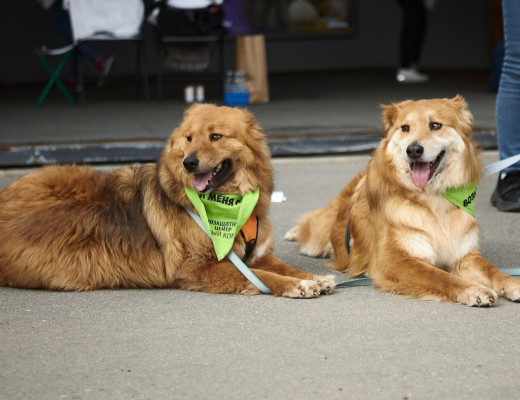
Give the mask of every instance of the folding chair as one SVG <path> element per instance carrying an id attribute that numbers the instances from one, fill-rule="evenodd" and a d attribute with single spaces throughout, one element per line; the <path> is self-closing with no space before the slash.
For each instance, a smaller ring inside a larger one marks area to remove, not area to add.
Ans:
<path id="1" fill-rule="evenodd" d="M 143 81 L 146 101 L 149 99 L 149 91 L 144 42 L 144 37 L 142 33 L 142 28 L 144 17 L 144 9 L 143 0 L 66 0 L 65 5 L 69 13 L 73 39 L 73 43 L 61 49 L 49 50 L 44 47 L 36 52 L 40 60 L 51 76 L 51 80 L 47 84 L 36 105 L 40 106 L 54 84 L 59 88 L 71 104 L 75 104 L 74 100 L 59 79 L 59 74 L 73 51 L 77 52 L 77 66 L 78 72 L 76 90 L 80 97 L 80 101 L 84 103 L 85 95 L 85 87 L 81 56 L 78 48 L 82 43 L 97 41 L 109 42 L 107 41 L 119 42 L 128 41 L 137 44 L 137 70 Z M 63 58 L 54 72 L 44 57 L 63 54 Z"/>
<path id="2" fill-rule="evenodd" d="M 162 90 L 164 61 L 163 50 L 166 45 L 184 45 L 186 44 L 216 46 L 210 49 L 210 60 L 213 56 L 213 50 L 217 50 L 219 56 L 218 59 L 217 72 L 212 73 L 207 71 L 189 72 L 177 72 L 174 79 L 197 81 L 201 79 L 208 80 L 217 80 L 221 81 L 222 93 L 225 78 L 224 57 L 224 44 L 225 28 L 222 27 L 222 33 L 204 34 L 195 35 L 191 34 L 173 34 L 169 32 L 163 32 L 156 26 L 157 51 L 156 56 L 157 90 L 159 100 L 162 100 L 163 94 Z M 157 3 L 179 10 L 185 10 L 194 11 L 212 6 L 219 7 L 223 4 L 224 0 L 156 0 Z M 153 25 L 157 25 L 157 21 L 149 18 L 148 21 Z M 156 18 L 157 16 L 151 18 Z"/>
<path id="3" fill-rule="evenodd" d="M 149 89 L 144 36 L 142 32 L 144 17 L 144 6 L 142 0 L 68 0 L 73 35 L 77 44 L 89 42 L 131 42 L 137 45 L 137 72 L 142 78 L 146 100 L 149 100 Z M 76 89 L 80 96 L 80 101 L 84 102 L 85 92 L 84 75 L 80 56 L 78 56 L 78 83 Z"/>
<path id="4" fill-rule="evenodd" d="M 51 77 L 38 99 L 36 104 L 39 108 L 53 86 L 56 85 L 71 105 L 75 105 L 76 103 L 74 99 L 61 81 L 59 76 L 70 55 L 74 50 L 74 45 L 72 44 L 59 49 L 48 49 L 43 47 L 34 51 Z M 54 71 L 45 56 L 54 56 L 56 55 L 64 55 Z"/>

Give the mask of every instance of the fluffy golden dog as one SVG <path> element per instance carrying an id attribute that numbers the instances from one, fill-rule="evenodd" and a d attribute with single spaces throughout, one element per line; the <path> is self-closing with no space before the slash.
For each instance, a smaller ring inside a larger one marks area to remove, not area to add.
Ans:
<path id="1" fill-rule="evenodd" d="M 473 118 L 462 98 L 458 96 L 452 99 L 408 101 L 383 107 L 383 138 L 365 170 L 356 176 L 327 207 L 308 213 L 286 236 L 286 240 L 299 240 L 302 254 L 313 256 L 332 256 L 332 269 L 347 272 L 351 277 L 366 276 L 373 278 L 373 285 L 382 290 L 417 298 L 458 302 L 472 306 L 492 306 L 499 295 L 517 302 L 520 298 L 520 280 L 506 275 L 481 256 L 479 250 L 477 221 L 470 214 L 442 196 L 448 189 L 479 181 L 481 170 L 475 145 L 471 140 Z M 464 204 L 469 205 L 474 199 L 474 194 L 470 193 Z"/>
<path id="2" fill-rule="evenodd" d="M 49 166 L 28 174 L 10 185 L 0 193 L 0 284 L 15 287 L 78 291 L 108 288 L 176 288 L 214 293 L 258 294 L 259 290 L 250 283 L 226 257 L 218 262 L 211 241 L 187 213 L 185 208 L 194 209 L 185 192 L 185 185 L 202 193 L 241 194 L 260 188 L 259 199 L 254 210 L 258 220 L 257 243 L 248 258 L 248 264 L 260 280 L 277 296 L 301 298 L 317 297 L 320 292 L 330 293 L 335 285 L 332 278 L 313 275 L 293 268 L 273 256 L 273 241 L 268 213 L 273 182 L 269 151 L 262 131 L 252 114 L 242 109 L 199 104 L 187 109 L 182 123 L 172 134 L 157 163 L 118 169 L 108 174 L 83 166 Z M 240 258 L 245 255 L 245 242 L 241 235 L 236 235 L 232 248 Z"/>

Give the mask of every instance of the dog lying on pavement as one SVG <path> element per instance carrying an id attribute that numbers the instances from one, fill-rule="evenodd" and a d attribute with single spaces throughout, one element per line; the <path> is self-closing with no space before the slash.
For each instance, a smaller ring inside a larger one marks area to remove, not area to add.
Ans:
<path id="1" fill-rule="evenodd" d="M 177 288 L 214 293 L 233 293 L 251 295 L 260 293 L 225 256 L 230 248 L 249 265 L 258 278 L 277 296 L 300 298 L 315 298 L 321 293 L 332 293 L 335 284 L 333 277 L 316 275 L 293 268 L 273 256 L 273 241 L 268 213 L 273 181 L 269 150 L 261 128 L 251 113 L 243 109 L 197 104 L 186 110 L 183 121 L 171 136 L 157 163 L 117 169 L 108 175 L 86 166 L 49 166 L 30 173 L 11 184 L 0 193 L 0 286 L 78 291 L 112 288 Z M 202 202 L 214 232 L 211 240 L 187 213 L 186 208 L 194 211 Z M 224 210 L 224 214 L 238 213 L 234 221 L 219 219 L 219 210 Z"/>
<path id="2" fill-rule="evenodd" d="M 462 96 L 451 99 L 438 99 L 400 102 L 383 108 L 383 139 L 374 153 L 366 169 L 359 174 L 330 202 L 329 206 L 306 214 L 286 235 L 285 239 L 299 241 L 301 254 L 318 257 L 332 256 L 331 268 L 355 277 L 366 276 L 372 278 L 375 288 L 415 298 L 456 302 L 474 306 L 493 306 L 499 295 L 513 301 L 520 301 L 520 279 L 510 277 L 480 255 L 478 225 L 473 215 L 476 186 L 482 173 L 476 146 L 471 139 L 473 118 Z"/>

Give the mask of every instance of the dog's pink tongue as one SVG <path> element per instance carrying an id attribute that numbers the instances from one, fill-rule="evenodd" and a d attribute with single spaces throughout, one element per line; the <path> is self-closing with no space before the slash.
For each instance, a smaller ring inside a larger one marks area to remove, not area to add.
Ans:
<path id="1" fill-rule="evenodd" d="M 204 191 L 212 177 L 212 170 L 207 173 L 201 174 L 197 174 L 196 173 L 195 178 L 192 182 L 193 187 L 197 192 L 201 192 Z"/>
<path id="2" fill-rule="evenodd" d="M 412 168 L 412 178 L 413 182 L 416 187 L 424 187 L 428 183 L 430 171 L 430 163 L 426 162 L 414 162 Z"/>

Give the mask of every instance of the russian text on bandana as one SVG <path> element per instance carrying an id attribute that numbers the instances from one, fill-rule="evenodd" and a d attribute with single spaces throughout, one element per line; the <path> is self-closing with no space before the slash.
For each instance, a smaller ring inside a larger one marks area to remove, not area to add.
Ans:
<path id="1" fill-rule="evenodd" d="M 188 187 L 185 187 L 185 192 L 202 220 L 206 228 L 213 243 L 216 254 L 219 261 L 225 257 L 231 249 L 236 235 L 246 222 L 252 213 L 257 203 L 259 196 L 259 189 L 248 192 L 243 196 L 237 195 L 217 194 L 213 193 L 201 194 Z"/>
<path id="2" fill-rule="evenodd" d="M 467 185 L 454 188 L 449 188 L 443 195 L 445 198 L 474 217 L 475 215 L 475 202 L 477 187 L 476 183 L 474 182 Z"/>

